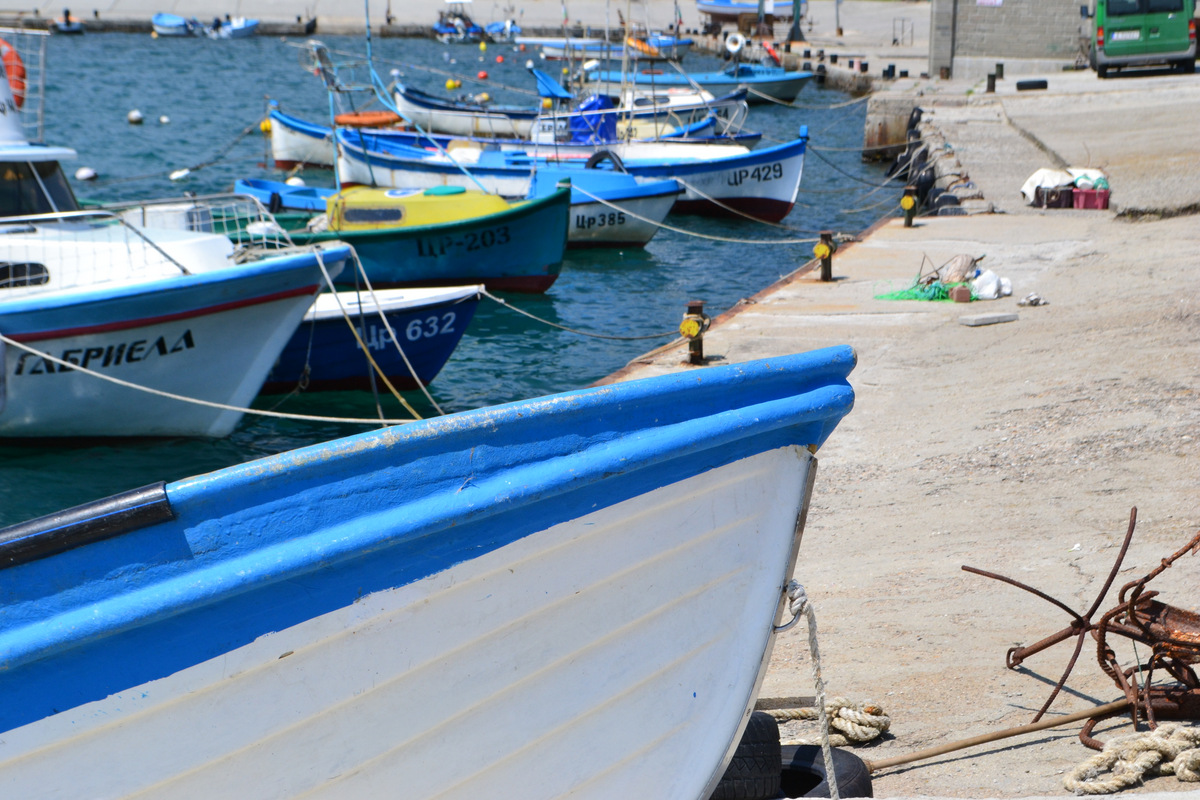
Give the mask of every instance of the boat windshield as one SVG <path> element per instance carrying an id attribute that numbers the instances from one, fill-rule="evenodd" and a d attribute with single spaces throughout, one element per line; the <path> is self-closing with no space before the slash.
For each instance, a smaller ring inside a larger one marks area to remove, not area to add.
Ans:
<path id="1" fill-rule="evenodd" d="M 54 161 L 38 162 L 0 162 L 0 217 L 18 216 L 79 210 L 79 205 L 58 162 Z"/>

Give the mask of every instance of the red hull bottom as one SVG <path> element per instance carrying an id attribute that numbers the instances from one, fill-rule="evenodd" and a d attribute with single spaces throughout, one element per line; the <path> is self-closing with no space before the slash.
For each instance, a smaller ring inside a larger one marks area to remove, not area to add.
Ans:
<path id="1" fill-rule="evenodd" d="M 795 203 L 763 198 L 715 198 L 728 209 L 706 200 L 678 200 L 672 208 L 672 213 L 738 218 L 739 214 L 731 209 L 767 222 L 781 222 L 793 208 Z"/>

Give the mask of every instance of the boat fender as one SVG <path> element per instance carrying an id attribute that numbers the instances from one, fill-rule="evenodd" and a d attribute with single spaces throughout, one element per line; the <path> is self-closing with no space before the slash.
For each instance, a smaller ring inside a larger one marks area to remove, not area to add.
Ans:
<path id="1" fill-rule="evenodd" d="M 782 66 L 782 61 L 776 50 L 770 42 L 763 41 L 763 47 L 768 55 L 774 62 L 776 66 Z"/>
<path id="2" fill-rule="evenodd" d="M 734 32 L 729 35 L 725 42 L 725 48 L 730 54 L 735 55 L 742 50 L 746 43 L 745 37 L 740 32 Z"/>
<path id="3" fill-rule="evenodd" d="M 277 214 L 282 210 L 283 204 L 281 195 L 277 192 L 271 192 L 268 205 L 268 210 L 272 215 Z"/>
<path id="4" fill-rule="evenodd" d="M 614 171 L 623 173 L 626 172 L 623 162 L 617 154 L 608 150 L 598 150 L 590 156 L 585 165 L 586 169 L 595 169 L 606 160 L 611 161 Z"/>
<path id="5" fill-rule="evenodd" d="M 18 108 L 22 107 L 25 99 L 26 79 L 26 71 L 22 60 L 16 49 L 5 40 L 0 39 L 0 60 L 2 60 L 14 101 Z"/>

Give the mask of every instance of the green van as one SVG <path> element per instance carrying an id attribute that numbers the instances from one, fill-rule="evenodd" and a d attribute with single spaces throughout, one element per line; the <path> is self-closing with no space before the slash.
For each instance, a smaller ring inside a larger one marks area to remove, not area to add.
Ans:
<path id="1" fill-rule="evenodd" d="M 1194 73 L 1197 49 L 1196 36 L 1195 0 L 1093 0 L 1091 12 L 1086 5 L 1080 10 L 1092 20 L 1088 62 L 1100 78 L 1106 78 L 1110 69 L 1166 64 L 1184 73 Z"/>

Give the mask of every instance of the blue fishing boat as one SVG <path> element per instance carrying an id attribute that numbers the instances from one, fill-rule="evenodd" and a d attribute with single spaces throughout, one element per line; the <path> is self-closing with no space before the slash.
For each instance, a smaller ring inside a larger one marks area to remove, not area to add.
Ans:
<path id="1" fill-rule="evenodd" d="M 636 98 L 635 107 L 658 105 L 665 107 L 663 116 L 648 114 L 645 120 L 638 119 L 633 127 L 646 135 L 619 139 L 616 115 L 603 111 L 572 116 L 548 114 L 533 126 L 537 140 L 443 134 L 367 125 L 345 127 L 369 127 L 379 136 L 392 138 L 396 143 L 420 148 L 445 149 L 453 143 L 467 142 L 515 151 L 550 150 L 556 153 L 580 155 L 585 159 L 600 149 L 614 149 L 624 157 L 629 149 L 646 151 L 641 145 L 654 143 L 710 145 L 737 145 L 748 148 L 758 145 L 762 133 L 740 130 L 746 115 L 746 91 L 741 90 L 711 101 L 699 121 L 678 127 L 665 113 L 666 103 L 659 98 Z M 334 159 L 333 129 L 285 113 L 273 106 L 269 111 L 271 155 L 274 168 L 284 170 L 311 167 L 332 167 Z M 690 119 L 690 112 L 673 112 L 677 121 L 680 113 Z M 341 117 L 347 121 L 364 115 L 348 115 Z"/>
<path id="2" fill-rule="evenodd" d="M 655 235 L 682 189 L 675 180 L 642 181 L 628 174 L 603 170 L 590 170 L 584 173 L 545 169 L 532 176 L 527 198 L 544 198 L 553 195 L 562 181 L 571 182 L 568 247 L 642 247 Z M 338 193 L 333 189 L 289 185 L 280 182 L 261 179 L 244 179 L 235 182 L 234 193 L 253 196 L 273 213 L 285 212 L 324 213 L 330 199 Z"/>
<path id="3" fill-rule="evenodd" d="M 444 43 L 470 43 L 479 42 L 484 34 L 484 29 L 472 20 L 467 10 L 472 0 L 446 0 L 445 9 L 439 12 L 438 21 L 431 27 L 436 38 Z"/>
<path id="4" fill-rule="evenodd" d="M 440 371 L 464 335 L 482 295 L 482 286 L 455 287 L 327 293 L 319 295 L 267 376 L 261 394 L 274 394 L 301 389 L 306 392 L 383 388 L 387 384 L 401 391 L 428 385 Z M 364 357 L 363 346 L 371 356 L 371 362 Z"/>
<path id="5" fill-rule="evenodd" d="M 748 93 L 747 101 L 751 103 L 776 102 L 789 103 L 794 100 L 804 85 L 815 76 L 809 71 L 789 71 L 782 68 L 757 64 L 735 63 L 720 71 L 682 74 L 673 70 L 649 69 L 634 70 L 624 73 L 618 70 L 591 70 L 585 77 L 592 88 L 605 92 L 612 87 L 630 83 L 643 87 L 677 87 L 697 85 L 714 94 L 723 94 L 743 87 Z"/>
<path id="6" fill-rule="evenodd" d="M 335 440 L 174 482 L 156 484 L 0 530 L 0 785 L 11 798 L 264 797 L 433 797 L 709 798 L 749 720 L 777 633 L 798 613 L 792 576 L 816 473 L 814 455 L 852 405 L 853 350 L 841 347 L 598 387 L 442 417 Z"/>
<path id="7" fill-rule="evenodd" d="M 203 26 L 196 20 L 169 13 L 157 13 L 152 16 L 152 30 L 155 35 L 162 37 L 189 37 L 203 34 Z"/>
<path id="8" fill-rule="evenodd" d="M 538 157 L 525 153 L 463 147 L 436 153 L 395 144 L 383 137 L 361 130 L 338 130 L 340 180 L 346 185 L 365 184 L 417 188 L 441 186 L 478 186 L 502 196 L 526 197 L 533 173 L 544 168 L 565 168 L 577 175 L 599 167 L 613 168 L 619 160 L 623 171 L 642 179 L 676 179 L 684 189 L 672 209 L 676 212 L 725 216 L 744 213 L 769 221 L 779 221 L 792 210 L 799 189 L 807 140 L 807 126 L 801 126 L 797 139 L 779 145 L 717 157 L 642 158 L 626 160 L 599 153 L 590 158 L 542 156 Z"/>

